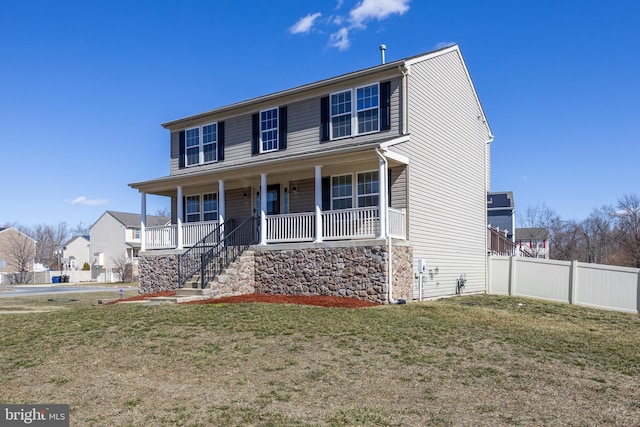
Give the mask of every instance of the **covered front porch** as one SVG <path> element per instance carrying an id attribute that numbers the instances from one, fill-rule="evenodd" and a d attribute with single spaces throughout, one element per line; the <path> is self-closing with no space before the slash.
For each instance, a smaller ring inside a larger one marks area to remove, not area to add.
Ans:
<path id="1" fill-rule="evenodd" d="M 176 249 L 188 249 L 216 230 L 219 237 L 249 218 L 257 218 L 257 240 L 259 245 L 282 243 L 375 239 L 407 239 L 406 167 L 408 159 L 380 147 L 368 147 L 345 153 L 328 155 L 311 163 L 309 159 L 290 160 L 285 164 L 281 161 L 252 166 L 248 164 L 232 168 L 218 169 L 204 170 L 132 185 L 141 192 L 141 251 Z M 172 224 L 146 228 L 147 194 L 171 197 Z"/>

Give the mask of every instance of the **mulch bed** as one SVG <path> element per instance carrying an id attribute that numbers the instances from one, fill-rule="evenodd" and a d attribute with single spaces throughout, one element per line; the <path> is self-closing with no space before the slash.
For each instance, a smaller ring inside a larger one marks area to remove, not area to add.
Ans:
<path id="1" fill-rule="evenodd" d="M 260 294 L 253 293 L 244 295 L 224 297 L 206 300 L 193 301 L 182 303 L 185 304 L 217 304 L 248 303 L 259 302 L 264 303 L 295 304 L 310 305 L 326 307 L 357 308 L 380 306 L 382 304 L 355 298 L 318 295 L 282 295 Z M 176 291 L 167 291 L 150 294 L 145 294 L 113 301 L 110 301 L 109 304 L 125 301 L 132 301 L 143 300 L 155 297 L 164 296 L 174 296 Z"/>

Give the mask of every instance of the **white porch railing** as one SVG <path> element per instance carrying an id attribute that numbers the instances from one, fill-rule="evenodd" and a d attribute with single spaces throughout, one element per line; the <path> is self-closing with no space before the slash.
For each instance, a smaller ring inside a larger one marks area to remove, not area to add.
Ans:
<path id="1" fill-rule="evenodd" d="M 368 207 L 342 210 L 322 211 L 323 240 L 338 240 L 376 238 L 380 235 L 379 207 Z M 311 212 L 267 216 L 267 243 L 292 242 L 307 242 L 316 240 L 315 213 Z M 150 227 L 144 228 L 145 250 L 164 249 L 172 249 L 177 247 L 177 225 L 167 225 L 169 226 Z M 182 225 L 182 246 L 187 248 L 192 246 L 216 228 L 218 224 L 217 220 L 208 222 L 188 223 Z M 392 238 L 406 239 L 406 214 L 405 210 L 389 208 L 389 231 Z"/>
<path id="2" fill-rule="evenodd" d="M 267 216 L 267 242 L 271 243 L 280 242 L 291 242 L 312 241 L 315 237 L 315 213 L 296 213 L 294 214 L 286 214 Z"/>
<path id="3" fill-rule="evenodd" d="M 379 212 L 377 207 L 369 207 L 367 208 L 361 208 L 341 210 L 326 211 L 322 213 L 323 233 L 323 239 L 328 240 L 336 240 L 354 238 L 373 238 L 377 237 L 379 226 Z"/>
<path id="4" fill-rule="evenodd" d="M 390 237 L 402 239 L 406 239 L 406 209 L 400 209 L 388 208 L 389 229 L 389 233 Z"/>
<path id="5" fill-rule="evenodd" d="M 164 226 L 146 227 L 144 230 L 145 248 L 146 250 L 155 249 L 174 249 L 177 245 L 177 225 L 168 225 Z"/>
<path id="6" fill-rule="evenodd" d="M 183 237 L 183 246 L 190 247 L 194 245 L 203 238 L 214 230 L 218 226 L 218 221 L 210 221 L 206 222 L 189 223 L 183 224 Z"/>

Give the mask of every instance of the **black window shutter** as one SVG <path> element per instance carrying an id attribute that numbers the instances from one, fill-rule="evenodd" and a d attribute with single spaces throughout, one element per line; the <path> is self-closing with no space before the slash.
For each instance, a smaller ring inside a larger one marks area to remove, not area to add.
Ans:
<path id="1" fill-rule="evenodd" d="M 225 138 L 225 122 L 218 122 L 218 126 L 217 133 L 218 131 L 217 152 L 217 159 L 218 161 L 222 161 L 224 160 Z"/>
<path id="2" fill-rule="evenodd" d="M 380 129 L 383 130 L 389 130 L 391 127 L 391 106 L 390 100 L 391 92 L 390 81 L 380 83 L 380 94 L 381 92 L 380 109 L 381 118 Z"/>
<path id="3" fill-rule="evenodd" d="M 285 106 L 279 108 L 278 127 L 279 125 L 279 150 L 285 150 L 287 147 L 287 107 Z"/>
<path id="4" fill-rule="evenodd" d="M 185 131 L 181 131 L 180 133 L 179 131 L 179 168 L 184 168 L 185 166 Z"/>
<path id="5" fill-rule="evenodd" d="M 260 139 L 259 118 L 259 114 L 255 113 L 252 117 L 252 154 L 257 154 L 260 152 L 259 147 Z"/>
<path id="6" fill-rule="evenodd" d="M 322 210 L 327 211 L 331 209 L 331 188 L 330 177 L 323 177 L 321 182 L 322 188 L 321 192 L 322 194 Z"/>
<path id="7" fill-rule="evenodd" d="M 330 141 L 330 109 L 329 96 L 321 98 L 321 141 Z"/>

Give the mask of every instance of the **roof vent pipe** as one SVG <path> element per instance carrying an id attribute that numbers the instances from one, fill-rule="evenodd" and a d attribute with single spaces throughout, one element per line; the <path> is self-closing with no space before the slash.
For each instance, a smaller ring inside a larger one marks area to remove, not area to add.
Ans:
<path id="1" fill-rule="evenodd" d="M 379 48 L 381 52 L 381 63 L 384 64 L 385 64 L 385 54 L 386 46 L 385 44 L 381 44 L 379 47 Z"/>

